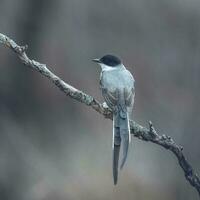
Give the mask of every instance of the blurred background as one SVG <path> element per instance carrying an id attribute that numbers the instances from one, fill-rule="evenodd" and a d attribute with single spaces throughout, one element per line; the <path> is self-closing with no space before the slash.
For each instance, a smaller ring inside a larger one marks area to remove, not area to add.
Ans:
<path id="1" fill-rule="evenodd" d="M 99 88 L 99 80 L 100 68 L 90 60 L 108 53 L 112 53 L 120 56 L 129 70 L 133 73 L 136 80 L 136 97 L 133 115 L 135 121 L 146 127 L 150 119 L 159 133 L 170 135 L 179 144 L 183 146 L 185 155 L 198 174 L 200 174 L 200 151 L 199 147 L 200 135 L 199 129 L 200 123 L 200 94 L 199 90 L 200 82 L 200 1 L 194 0 L 170 0 L 166 1 L 154 0 L 125 0 L 121 1 L 91 0 L 0 0 L 0 32 L 12 38 L 20 45 L 28 44 L 29 48 L 27 53 L 31 58 L 48 65 L 50 69 L 68 83 L 89 94 L 103 102 Z M 22 65 L 15 54 L 1 45 L 0 50 L 0 200 L 75 200 L 82 199 L 93 200 L 132 199 L 143 200 L 172 199 L 176 200 L 189 199 L 198 199 L 198 194 L 185 179 L 174 155 L 157 145 L 133 138 L 126 166 L 120 173 L 118 186 L 113 186 L 111 165 L 112 155 L 111 145 L 112 141 L 112 123 L 101 116 L 90 108 L 67 97 L 47 79 L 34 71 Z"/>

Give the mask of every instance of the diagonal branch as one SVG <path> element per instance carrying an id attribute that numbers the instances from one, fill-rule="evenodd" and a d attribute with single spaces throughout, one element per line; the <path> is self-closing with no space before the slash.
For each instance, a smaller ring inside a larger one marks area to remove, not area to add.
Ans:
<path id="1" fill-rule="evenodd" d="M 112 111 L 99 102 L 94 98 L 92 96 L 88 95 L 81 91 L 66 83 L 61 79 L 49 70 L 46 65 L 30 59 L 25 52 L 28 47 L 27 45 L 23 46 L 17 45 L 13 40 L 6 36 L 0 33 L 0 43 L 9 48 L 16 53 L 19 58 L 23 64 L 37 71 L 50 80 L 63 92 L 68 96 L 84 104 L 93 108 L 94 110 L 103 115 L 103 116 L 112 120 Z M 166 149 L 170 150 L 174 154 L 178 160 L 179 164 L 183 171 L 186 179 L 190 184 L 192 186 L 198 191 L 200 197 L 200 180 L 198 176 L 194 171 L 192 167 L 186 159 L 183 153 L 183 148 L 175 143 L 171 137 L 164 135 L 158 135 L 156 131 L 151 122 L 149 122 L 149 129 L 143 127 L 135 122 L 131 120 L 130 121 L 131 133 L 136 137 L 140 139 L 145 141 L 149 141 L 159 145 Z"/>

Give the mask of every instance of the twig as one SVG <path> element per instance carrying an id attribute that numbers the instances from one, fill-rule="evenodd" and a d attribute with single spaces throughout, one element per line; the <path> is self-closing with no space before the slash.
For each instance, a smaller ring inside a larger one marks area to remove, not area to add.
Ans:
<path id="1" fill-rule="evenodd" d="M 23 46 L 17 45 L 13 40 L 6 36 L 0 33 L 0 43 L 14 51 L 17 55 L 23 64 L 39 72 L 44 76 L 51 80 L 58 88 L 68 96 L 86 105 L 91 107 L 99 113 L 103 115 L 103 116 L 112 120 L 112 111 L 107 107 L 106 107 L 91 96 L 86 94 L 83 92 L 66 83 L 61 79 L 49 70 L 46 65 L 30 59 L 25 52 L 28 47 L 27 45 Z M 185 157 L 183 153 L 183 147 L 176 144 L 171 137 L 164 135 L 158 135 L 154 127 L 153 126 L 152 122 L 149 122 L 149 129 L 143 127 L 135 122 L 131 120 L 130 121 L 131 133 L 136 137 L 142 140 L 146 141 L 150 141 L 163 147 L 171 151 L 177 158 L 180 166 L 184 172 L 186 180 L 198 191 L 200 197 L 200 180 L 198 176 L 194 171 L 192 167 L 188 162 Z"/>

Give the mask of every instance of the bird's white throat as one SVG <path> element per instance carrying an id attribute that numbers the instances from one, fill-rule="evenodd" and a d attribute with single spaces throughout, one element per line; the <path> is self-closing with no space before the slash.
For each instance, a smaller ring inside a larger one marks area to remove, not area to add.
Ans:
<path id="1" fill-rule="evenodd" d="M 118 65 L 114 67 L 109 66 L 102 63 L 100 63 L 100 64 L 102 71 L 112 71 L 117 69 L 121 69 L 119 68 L 124 69 L 125 69 L 125 66 L 122 64 Z"/>

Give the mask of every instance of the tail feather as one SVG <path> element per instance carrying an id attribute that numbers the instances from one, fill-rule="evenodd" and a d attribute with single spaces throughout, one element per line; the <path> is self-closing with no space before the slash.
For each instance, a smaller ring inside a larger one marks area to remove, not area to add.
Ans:
<path id="1" fill-rule="evenodd" d="M 129 146 L 130 140 L 130 134 L 129 119 L 127 111 L 125 114 L 126 114 L 126 118 L 120 120 L 120 138 L 121 136 L 123 150 L 121 162 L 120 169 L 122 169 L 126 161 L 128 153 Z"/>
<path id="2" fill-rule="evenodd" d="M 113 118 L 113 180 L 115 185 L 117 184 L 118 176 L 118 163 L 119 159 L 120 147 L 121 144 L 120 131 L 119 127 L 117 127 L 117 118 L 115 115 Z"/>
<path id="3" fill-rule="evenodd" d="M 113 154 L 113 175 L 114 185 L 118 184 L 117 183 L 118 177 L 118 163 L 119 159 L 120 145 L 114 145 Z"/>
<path id="4" fill-rule="evenodd" d="M 127 135 L 123 134 L 121 137 L 122 141 L 123 149 L 122 157 L 120 167 L 121 171 L 126 161 L 128 153 L 129 144 L 129 140 Z"/>

